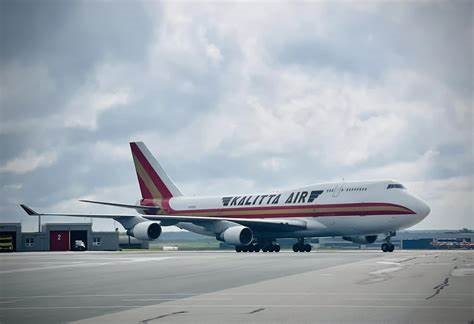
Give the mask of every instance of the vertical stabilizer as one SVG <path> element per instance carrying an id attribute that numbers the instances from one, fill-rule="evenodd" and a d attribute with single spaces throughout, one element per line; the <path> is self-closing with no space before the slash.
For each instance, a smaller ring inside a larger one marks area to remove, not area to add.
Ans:
<path id="1" fill-rule="evenodd" d="M 182 195 L 178 188 L 176 187 L 155 158 L 148 149 L 143 142 L 131 142 L 130 145 L 139 184 L 143 199 L 167 199 L 173 197 Z"/>

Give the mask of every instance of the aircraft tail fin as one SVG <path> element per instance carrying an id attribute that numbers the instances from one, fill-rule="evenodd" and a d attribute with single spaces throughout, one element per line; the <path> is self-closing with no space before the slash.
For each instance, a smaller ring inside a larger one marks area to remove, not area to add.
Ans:
<path id="1" fill-rule="evenodd" d="M 142 196 L 145 199 L 167 199 L 172 197 L 181 196 L 182 194 L 167 175 L 161 166 L 145 145 L 143 142 L 131 142 L 130 145 L 139 184 Z"/>

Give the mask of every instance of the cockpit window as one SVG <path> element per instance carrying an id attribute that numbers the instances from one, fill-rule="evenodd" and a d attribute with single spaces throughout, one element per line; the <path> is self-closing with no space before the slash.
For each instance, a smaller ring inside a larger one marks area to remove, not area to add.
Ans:
<path id="1" fill-rule="evenodd" d="M 387 189 L 407 189 L 401 184 L 389 184 L 387 187 Z"/>

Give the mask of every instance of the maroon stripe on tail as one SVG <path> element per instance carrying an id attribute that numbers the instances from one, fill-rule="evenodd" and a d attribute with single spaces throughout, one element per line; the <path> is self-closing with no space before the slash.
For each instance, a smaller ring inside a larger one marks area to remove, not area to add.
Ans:
<path id="1" fill-rule="evenodd" d="M 137 171 L 137 176 L 140 188 L 142 194 L 142 198 L 148 199 L 152 199 L 154 198 L 150 191 L 148 189 L 138 173 Z"/>
<path id="2" fill-rule="evenodd" d="M 153 182 L 161 194 L 163 198 L 169 198 L 173 197 L 173 196 L 159 176 L 148 161 L 139 148 L 135 143 L 130 143 L 131 149 L 133 154 L 138 160 Z M 157 197 L 149 197 L 152 198 L 159 198 Z"/>

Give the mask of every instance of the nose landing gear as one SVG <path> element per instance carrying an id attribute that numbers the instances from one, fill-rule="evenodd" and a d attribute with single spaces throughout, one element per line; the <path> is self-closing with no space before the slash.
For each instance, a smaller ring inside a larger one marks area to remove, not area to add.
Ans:
<path id="1" fill-rule="evenodd" d="M 391 237 L 395 236 L 396 234 L 396 232 L 389 232 L 384 240 L 385 241 L 381 246 L 382 251 L 385 252 L 393 252 L 394 250 L 394 246 L 391 242 Z"/>

